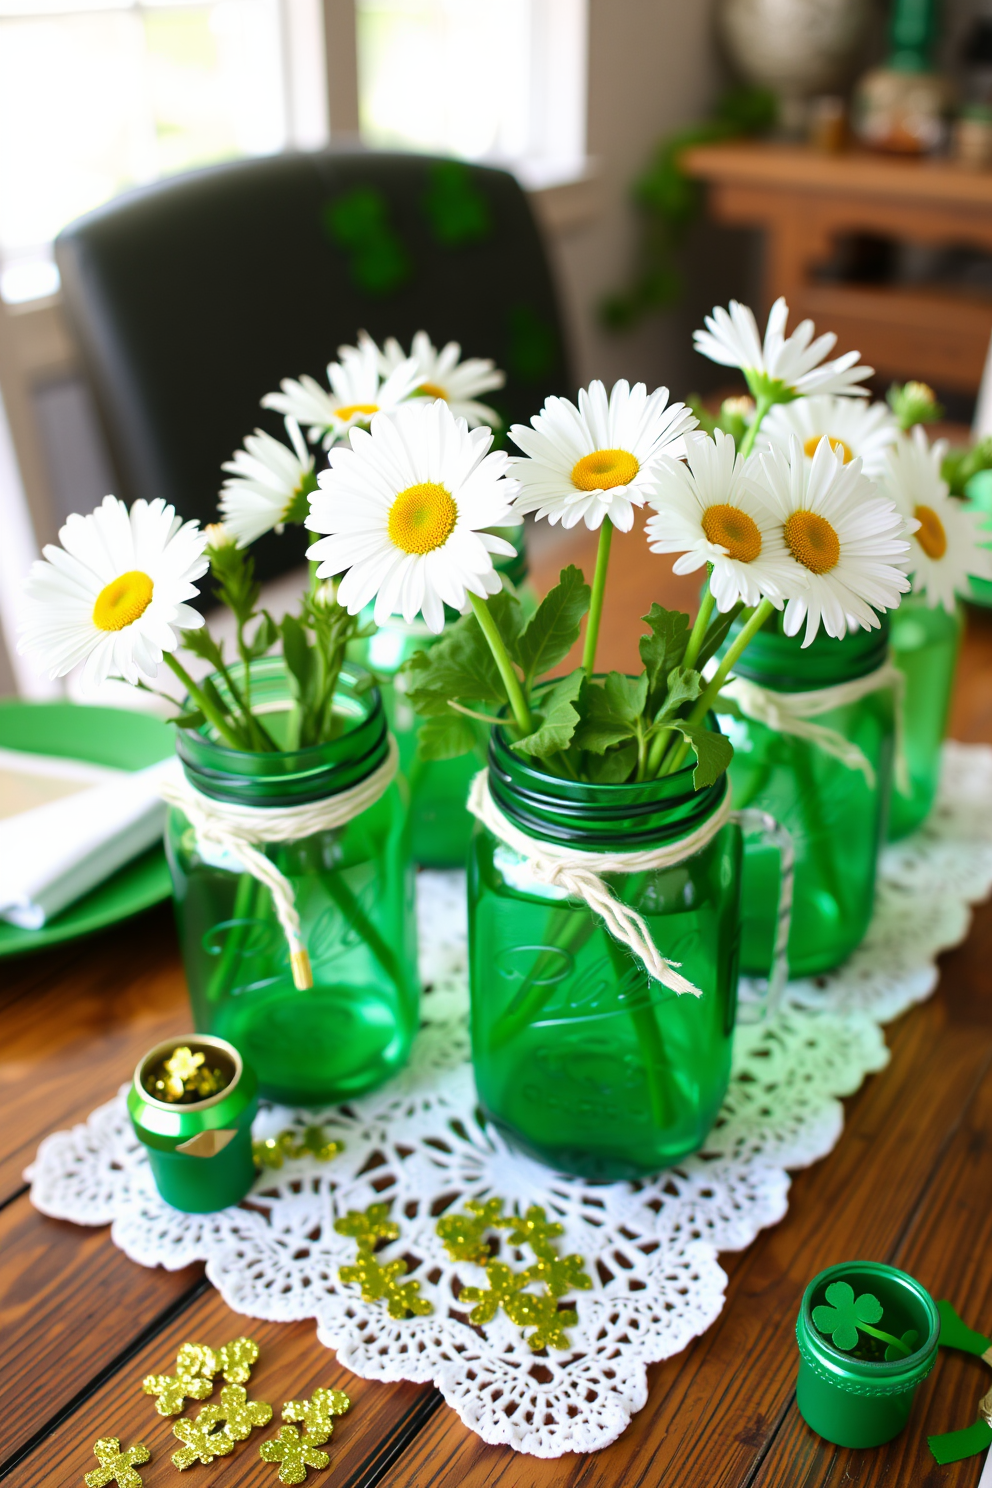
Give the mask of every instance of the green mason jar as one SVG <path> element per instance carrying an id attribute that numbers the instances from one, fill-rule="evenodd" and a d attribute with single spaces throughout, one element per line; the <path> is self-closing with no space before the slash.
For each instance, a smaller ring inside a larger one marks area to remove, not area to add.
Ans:
<path id="1" fill-rule="evenodd" d="M 895 699 L 890 685 L 808 719 L 815 728 L 828 730 L 834 749 L 853 745 L 864 769 L 843 760 L 821 743 L 769 727 L 751 717 L 726 717 L 721 721 L 736 750 L 730 768 L 734 804 L 737 809 L 758 808 L 770 814 L 790 833 L 795 851 L 794 898 L 788 952 L 790 975 L 807 977 L 838 966 L 862 940 L 872 917 L 877 858 L 886 837 L 894 745 Z M 888 660 L 889 623 L 883 615 L 880 629 L 855 632 L 838 641 L 820 631 L 809 648 L 801 648 L 801 635 L 786 637 L 781 630 L 781 618 L 776 616 L 757 634 L 734 668 L 734 674 L 788 704 L 788 694 L 808 693 L 855 682 L 878 671 Z M 747 841 L 741 967 L 748 974 L 767 974 L 771 962 L 776 924 L 778 861 L 764 844 Z"/>
<path id="2" fill-rule="evenodd" d="M 603 875 L 618 900 L 640 914 L 656 947 L 702 994 L 677 994 L 657 981 L 586 903 L 534 878 L 525 858 L 477 823 L 469 857 L 468 891 L 472 1052 L 478 1095 L 486 1113 L 510 1144 L 559 1170 L 607 1182 L 657 1172 L 701 1146 L 720 1108 L 729 1080 L 738 980 L 741 830 L 728 820 L 697 853 L 676 866 Z M 594 785 L 552 776 L 524 761 L 498 729 L 493 732 L 488 777 L 493 803 L 511 825 L 541 843 L 587 853 L 644 851 L 685 836 L 725 811 L 726 779 L 698 792 L 692 788 L 692 763 L 667 778 L 631 785 Z"/>
<path id="3" fill-rule="evenodd" d="M 241 1202 L 256 1179 L 252 1151 L 252 1122 L 258 1109 L 257 1084 L 254 1073 L 231 1044 L 211 1036 L 185 1034 L 165 1040 L 148 1052 L 138 1064 L 128 1096 L 128 1108 L 135 1134 L 146 1148 L 154 1181 L 162 1198 L 178 1210 L 195 1213 L 213 1212 Z M 155 1092 L 154 1072 L 180 1048 L 206 1067 L 222 1087 L 206 1097 L 176 1103 Z"/>
<path id="4" fill-rule="evenodd" d="M 809 1426 L 825 1440 L 848 1448 L 871 1448 L 892 1440 L 906 1425 L 917 1385 L 928 1376 L 936 1361 L 940 1323 L 938 1311 L 927 1291 L 910 1275 L 882 1263 L 856 1262 L 836 1265 L 818 1274 L 805 1291 L 796 1323 L 800 1359 L 797 1384 L 797 1406 Z M 908 1357 L 885 1360 L 885 1344 L 866 1335 L 853 1352 L 836 1348 L 830 1336 L 819 1331 L 813 1320 L 813 1309 L 826 1303 L 826 1289 L 836 1282 L 848 1282 L 857 1297 L 869 1291 L 882 1305 L 883 1317 L 878 1326 L 899 1339 L 910 1329 L 916 1333 L 915 1347 Z"/>
<path id="5" fill-rule="evenodd" d="M 465 807 L 471 782 L 484 763 L 488 731 L 480 725 L 478 751 L 449 760 L 426 761 L 419 756 L 417 745 L 420 721 L 404 695 L 404 678 L 397 675 L 405 662 L 416 652 L 429 649 L 438 639 L 422 621 L 406 622 L 399 617 L 394 617 L 351 646 L 349 654 L 379 677 L 389 725 L 399 746 L 401 768 L 410 785 L 412 849 L 414 861 L 425 867 L 441 869 L 465 866 L 472 829 L 472 818 Z M 495 568 L 517 592 L 526 614 L 533 612 L 534 601 L 526 582 L 528 572 L 523 526 L 499 529 L 497 534 L 516 546 L 516 558 L 496 557 Z M 370 606 L 362 618 L 371 628 L 374 610 Z M 454 611 L 445 611 L 450 621 L 458 618 Z"/>
<path id="6" fill-rule="evenodd" d="M 939 784 L 942 746 L 946 732 L 959 648 L 963 632 L 963 615 L 960 605 L 952 615 L 941 606 L 930 608 L 923 597 L 908 595 L 892 616 L 891 633 L 892 658 L 905 678 L 903 698 L 903 745 L 911 790 L 907 796 L 895 788 L 892 793 L 889 832 L 890 841 L 902 838 L 921 825 L 931 810 Z"/>
<path id="7" fill-rule="evenodd" d="M 378 799 L 346 824 L 259 847 L 291 885 L 314 984 L 304 991 L 296 986 L 286 937 L 269 888 L 246 870 L 235 852 L 199 836 L 182 810 L 170 810 L 166 835 L 179 931 L 197 1030 L 227 1038 L 256 1070 L 262 1096 L 287 1104 L 320 1106 L 350 1099 L 384 1082 L 405 1062 L 417 1026 L 419 997 L 413 879 L 405 782 L 398 775 Z M 330 743 L 278 753 L 241 752 L 224 747 L 204 731 L 179 731 L 177 747 L 188 783 L 202 795 L 233 807 L 298 809 L 356 787 L 382 765 L 391 747 L 382 701 L 376 688 L 363 690 L 360 668 L 343 667 L 334 705 L 342 730 Z M 279 743 L 292 737 L 293 704 L 281 658 L 272 657 L 252 666 L 252 701 Z"/>

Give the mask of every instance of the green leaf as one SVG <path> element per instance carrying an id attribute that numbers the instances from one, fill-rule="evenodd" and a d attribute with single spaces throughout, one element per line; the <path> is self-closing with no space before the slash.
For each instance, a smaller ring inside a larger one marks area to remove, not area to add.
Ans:
<path id="1" fill-rule="evenodd" d="M 586 774 L 591 782 L 616 784 L 626 782 L 637 761 L 637 744 L 632 742 L 617 748 L 610 749 L 601 755 L 592 755 L 587 762 Z"/>
<path id="2" fill-rule="evenodd" d="M 415 653 L 400 669 L 408 681 L 408 699 L 417 712 L 424 716 L 441 716 L 449 713 L 448 702 L 453 699 L 474 702 L 503 703 L 507 701 L 505 689 L 492 653 L 474 615 L 463 618 L 429 650 Z"/>
<path id="3" fill-rule="evenodd" d="M 682 734 L 694 750 L 698 762 L 693 777 L 694 788 L 698 790 L 714 783 L 727 769 L 734 753 L 732 744 L 724 735 L 707 729 L 703 724 L 691 724 L 679 719 L 673 719 L 670 726 Z"/>
<path id="4" fill-rule="evenodd" d="M 669 673 L 667 691 L 662 710 L 655 721 L 660 724 L 667 724 L 671 719 L 675 718 L 682 707 L 698 698 L 702 689 L 702 678 L 698 671 L 677 666 Z"/>
<path id="5" fill-rule="evenodd" d="M 269 614 L 264 612 L 251 640 L 246 642 L 246 648 L 249 659 L 254 660 L 264 656 L 275 643 L 278 637 L 278 631 Z"/>
<path id="6" fill-rule="evenodd" d="M 640 638 L 639 651 L 647 673 L 649 710 L 652 715 L 657 712 L 664 699 L 668 674 L 683 658 L 689 634 L 689 617 L 681 612 L 666 610 L 655 602 L 643 619 L 650 629 L 650 634 Z"/>
<path id="7" fill-rule="evenodd" d="M 523 624 L 523 614 L 520 602 L 512 590 L 504 588 L 495 594 L 487 597 L 486 605 L 495 622 L 508 653 L 514 661 L 520 662 L 519 640 Z M 471 620 L 477 627 L 478 623 L 473 614 Z"/>
<path id="8" fill-rule="evenodd" d="M 449 707 L 446 714 L 424 718 L 418 733 L 418 752 L 424 760 L 449 760 L 470 753 L 476 748 L 477 736 L 473 721 Z"/>
<path id="9" fill-rule="evenodd" d="M 574 741 L 577 747 L 601 755 L 609 748 L 630 738 L 636 731 L 636 724 L 617 711 L 614 700 L 608 692 L 606 686 L 598 683 L 587 683 L 580 700 L 581 721 L 576 731 Z"/>
<path id="10" fill-rule="evenodd" d="M 316 656 L 309 644 L 305 628 L 295 616 L 285 615 L 282 620 L 280 629 L 285 662 L 299 701 L 305 706 L 311 702 L 316 678 Z"/>
<path id="11" fill-rule="evenodd" d="M 519 659 L 525 673 L 527 687 L 563 660 L 579 637 L 581 621 L 589 607 L 591 592 L 580 569 L 572 564 L 561 571 L 558 584 L 547 594 L 521 634 L 519 644 Z"/>
<path id="12" fill-rule="evenodd" d="M 568 748 L 581 717 L 574 705 L 585 680 L 584 673 L 580 668 L 560 680 L 542 699 L 541 722 L 536 731 L 511 745 L 516 750 L 543 759 Z"/>
<path id="13" fill-rule="evenodd" d="M 208 662 L 218 670 L 224 666 L 222 646 L 218 644 L 210 634 L 207 625 L 203 626 L 183 631 L 182 636 L 182 644 L 184 648 Z"/>
<path id="14" fill-rule="evenodd" d="M 696 661 L 697 668 L 701 671 L 709 660 L 717 653 L 744 607 L 739 602 L 724 614 L 717 614 L 707 630 L 705 637 Z"/>
<path id="15" fill-rule="evenodd" d="M 179 727 L 192 729 L 201 727 L 206 721 L 205 716 L 200 710 L 185 713 L 181 713 L 166 720 L 166 721 Z"/>
<path id="16" fill-rule="evenodd" d="M 642 673 L 638 678 L 630 678 L 617 671 L 612 671 L 606 676 L 605 689 L 606 696 L 616 716 L 634 727 L 643 713 L 647 696 L 648 680 L 646 673 Z"/>

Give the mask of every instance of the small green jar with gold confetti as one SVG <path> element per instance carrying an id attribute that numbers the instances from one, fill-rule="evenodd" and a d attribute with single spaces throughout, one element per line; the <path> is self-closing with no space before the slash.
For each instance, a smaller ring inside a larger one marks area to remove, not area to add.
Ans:
<path id="1" fill-rule="evenodd" d="M 128 1097 L 128 1109 L 136 1135 L 146 1149 L 155 1184 L 162 1198 L 176 1209 L 192 1213 L 213 1212 L 237 1204 L 247 1193 L 255 1180 L 251 1129 L 258 1106 L 256 1076 L 232 1044 L 206 1034 L 175 1036 L 155 1046 L 139 1061 Z"/>

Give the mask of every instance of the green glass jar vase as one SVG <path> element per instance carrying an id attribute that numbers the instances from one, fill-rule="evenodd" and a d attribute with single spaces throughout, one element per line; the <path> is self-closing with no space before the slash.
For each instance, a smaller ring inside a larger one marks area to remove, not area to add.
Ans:
<path id="1" fill-rule="evenodd" d="M 417 1026 L 419 998 L 413 878 L 405 781 L 398 775 L 375 801 L 346 824 L 259 847 L 290 883 L 314 982 L 306 991 L 296 986 L 287 941 L 269 888 L 246 870 L 234 851 L 201 837 L 182 810 L 170 810 L 165 837 L 181 943 L 197 1030 L 227 1038 L 254 1068 L 263 1097 L 294 1105 L 320 1106 L 350 1099 L 384 1082 L 405 1062 Z M 365 688 L 359 667 L 343 667 L 334 705 L 341 732 L 328 743 L 276 753 L 240 752 L 221 745 L 206 731 L 180 731 L 177 746 L 187 782 L 205 797 L 230 806 L 279 810 L 320 802 L 357 786 L 383 765 L 391 748 L 385 714 L 377 688 Z M 282 659 L 274 656 L 252 666 L 252 701 L 280 745 L 293 739 L 294 707 Z"/>
<path id="2" fill-rule="evenodd" d="M 908 595 L 892 617 L 891 642 L 893 659 L 905 679 L 903 698 L 903 745 L 911 790 L 905 795 L 897 787 L 892 794 L 889 833 L 890 840 L 901 839 L 921 825 L 931 810 L 939 783 L 942 745 L 946 732 L 959 649 L 963 631 L 963 615 L 960 605 L 952 615 L 941 606 L 930 608 L 923 597 Z"/>
<path id="3" fill-rule="evenodd" d="M 677 994 L 649 976 L 643 965 L 586 903 L 534 878 L 524 857 L 477 823 L 469 858 L 468 891 L 472 1052 L 478 1094 L 485 1112 L 511 1145 L 562 1171 L 608 1182 L 656 1172 L 700 1147 L 720 1108 L 728 1084 L 737 1000 L 741 848 L 741 829 L 728 819 L 696 854 L 670 867 L 603 875 L 618 900 L 640 914 L 657 948 L 702 994 Z M 488 779 L 493 803 L 506 820 L 533 840 L 580 852 L 619 853 L 652 849 L 696 831 L 726 810 L 726 778 L 698 792 L 692 788 L 692 763 L 668 777 L 634 785 L 594 785 L 553 776 L 526 763 L 497 728 L 492 737 Z"/>
<path id="4" fill-rule="evenodd" d="M 848 1448 L 871 1448 L 892 1440 L 907 1423 L 917 1385 L 927 1377 L 936 1362 L 940 1324 L 938 1309 L 925 1289 L 910 1275 L 882 1263 L 854 1262 L 832 1266 L 813 1279 L 803 1295 L 796 1328 L 800 1357 L 797 1385 L 797 1406 L 809 1426 L 825 1440 Z M 837 1282 L 847 1283 L 857 1298 L 868 1292 L 882 1305 L 882 1323 L 887 1333 L 901 1339 L 910 1329 L 917 1336 L 907 1357 L 885 1357 L 895 1352 L 867 1333 L 854 1350 L 842 1350 L 814 1324 L 813 1309 L 827 1304 L 826 1290 Z"/>
<path id="5" fill-rule="evenodd" d="M 404 696 L 404 678 L 398 675 L 403 664 L 418 651 L 426 650 L 439 639 L 422 621 L 406 622 L 399 617 L 392 617 L 366 637 L 351 644 L 349 655 L 379 678 L 389 725 L 400 749 L 400 766 L 409 783 L 411 796 L 411 837 L 414 862 L 424 867 L 440 869 L 465 867 L 472 830 L 472 819 L 466 807 L 470 784 L 485 762 L 488 729 L 480 725 L 478 750 L 449 760 L 423 760 L 417 749 L 420 720 Z M 498 529 L 498 534 L 517 548 L 515 558 L 496 557 L 495 568 L 518 593 L 526 617 L 536 606 L 527 582 L 528 569 L 523 525 Z M 362 617 L 371 626 L 373 611 L 371 606 Z M 458 618 L 454 610 L 445 610 L 450 621 Z"/>
<path id="6" fill-rule="evenodd" d="M 780 730 L 749 716 L 724 718 L 723 727 L 735 746 L 730 771 L 735 808 L 758 808 L 771 814 L 791 834 L 795 852 L 794 898 L 788 952 L 790 975 L 808 977 L 839 965 L 861 941 L 871 921 L 878 853 L 886 835 L 894 749 L 895 699 L 891 683 L 799 723 L 829 732 L 815 740 Z M 801 635 L 786 637 L 778 614 L 753 639 L 733 671 L 745 683 L 739 706 L 746 707 L 746 684 L 756 684 L 774 704 L 788 709 L 790 695 L 811 693 L 872 678 L 888 661 L 889 622 L 884 615 L 879 629 L 855 632 L 838 641 L 820 630 L 812 644 L 803 650 Z M 748 974 L 767 974 L 772 959 L 775 931 L 778 863 L 765 844 L 749 841 L 743 903 L 742 968 Z"/>

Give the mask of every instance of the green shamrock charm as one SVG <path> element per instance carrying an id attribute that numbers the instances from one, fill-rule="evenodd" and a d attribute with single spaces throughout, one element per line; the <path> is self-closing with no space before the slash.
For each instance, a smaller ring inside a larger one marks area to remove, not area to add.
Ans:
<path id="1" fill-rule="evenodd" d="M 502 1215 L 503 1201 L 497 1198 L 486 1201 L 468 1200 L 464 1207 L 469 1212 L 444 1215 L 437 1221 L 436 1231 L 451 1259 L 473 1262 L 485 1266 L 491 1258 L 490 1249 L 485 1237 L 486 1230 L 503 1227 L 506 1223 Z"/>
<path id="2" fill-rule="evenodd" d="M 101 1438 L 94 1443 L 93 1451 L 101 1466 L 84 1475 L 84 1480 L 88 1488 L 103 1488 L 115 1481 L 119 1488 L 141 1488 L 142 1480 L 135 1467 L 150 1460 L 151 1452 L 141 1443 L 137 1443 L 121 1454 L 119 1438 Z"/>
<path id="3" fill-rule="evenodd" d="M 525 1277 L 513 1271 L 511 1267 L 501 1262 L 491 1261 L 486 1268 L 486 1275 L 489 1284 L 487 1288 L 461 1287 L 460 1300 L 476 1304 L 469 1315 L 470 1322 L 475 1325 L 484 1325 L 492 1321 L 501 1307 L 510 1315 L 514 1300 L 525 1283 Z"/>
<path id="4" fill-rule="evenodd" d="M 331 1458 L 309 1438 L 303 1439 L 294 1425 L 282 1425 L 275 1439 L 263 1442 L 259 1447 L 260 1457 L 268 1463 L 281 1463 L 278 1475 L 280 1482 L 288 1484 L 299 1484 L 306 1480 L 308 1467 L 327 1468 Z"/>
<path id="5" fill-rule="evenodd" d="M 156 1409 L 163 1416 L 181 1414 L 186 1399 L 203 1400 L 212 1393 L 213 1378 L 217 1371 L 217 1359 L 213 1349 L 206 1345 L 186 1342 L 177 1354 L 175 1375 L 149 1375 L 141 1382 L 145 1394 L 157 1396 Z"/>
<path id="6" fill-rule="evenodd" d="M 217 1456 L 229 1454 L 237 1441 L 246 1439 L 254 1427 L 267 1425 L 272 1416 L 272 1407 L 264 1402 L 249 1401 L 243 1385 L 226 1385 L 221 1391 L 219 1405 L 205 1405 L 195 1420 L 180 1420 L 173 1425 L 174 1434 L 186 1445 L 171 1458 L 175 1466 L 182 1471 L 198 1460 L 206 1466 Z M 221 1430 L 213 1430 L 222 1424 Z"/>
<path id="7" fill-rule="evenodd" d="M 344 1414 L 351 1409 L 351 1400 L 345 1392 L 331 1389 L 316 1388 L 309 1400 L 295 1400 L 285 1403 L 282 1411 L 283 1419 L 288 1422 L 304 1423 L 308 1441 L 319 1444 L 326 1442 L 333 1430 L 333 1418 Z"/>
<path id="8" fill-rule="evenodd" d="M 819 1305 L 812 1310 L 813 1323 L 819 1331 L 831 1338 L 836 1348 L 850 1353 L 859 1344 L 859 1333 L 863 1332 L 888 1344 L 884 1355 L 887 1360 L 908 1357 L 916 1345 L 917 1335 L 915 1330 L 908 1330 L 900 1339 L 874 1326 L 883 1319 L 883 1306 L 872 1293 L 864 1293 L 856 1298 L 852 1287 L 847 1282 L 837 1281 L 827 1287 L 825 1294 L 828 1305 Z"/>

